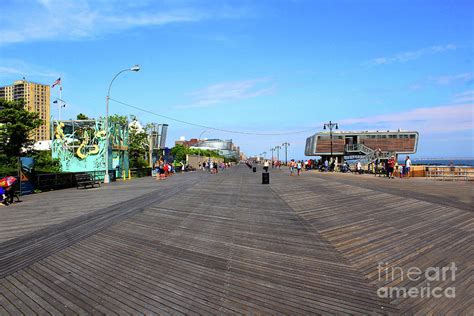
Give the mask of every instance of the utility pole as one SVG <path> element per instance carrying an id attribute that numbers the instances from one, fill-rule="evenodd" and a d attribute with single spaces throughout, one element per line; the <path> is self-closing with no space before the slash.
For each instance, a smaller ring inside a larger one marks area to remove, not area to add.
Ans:
<path id="1" fill-rule="evenodd" d="M 272 148 L 270 149 L 271 153 L 271 159 L 272 169 L 273 167 L 274 150 L 276 149 Z"/>
<path id="2" fill-rule="evenodd" d="M 333 152 L 333 147 L 332 134 L 333 128 L 338 129 L 338 123 L 334 123 L 331 121 L 327 122 L 329 123 L 325 123 L 323 128 L 325 131 L 328 127 L 330 131 L 330 142 L 331 154 L 331 158 L 332 160 Z"/>
<path id="3" fill-rule="evenodd" d="M 281 145 L 285 147 L 285 164 L 286 166 L 288 162 L 287 151 L 287 147 L 291 145 L 287 142 L 286 142 Z"/>
<path id="4" fill-rule="evenodd" d="M 110 141 L 109 114 L 109 107 L 110 93 L 112 85 L 116 78 L 122 73 L 128 71 L 138 72 L 140 70 L 140 66 L 136 65 L 132 67 L 131 68 L 122 70 L 115 75 L 111 81 L 108 88 L 108 92 L 106 98 L 106 109 L 105 126 L 104 130 L 106 131 L 105 138 L 106 136 L 105 149 L 105 170 L 104 183 L 107 184 L 110 182 L 109 171 L 109 147 Z"/>
<path id="5" fill-rule="evenodd" d="M 279 151 L 281 148 L 281 147 L 277 145 L 275 148 L 277 152 L 277 159 L 278 163 L 280 160 L 279 155 Z"/>

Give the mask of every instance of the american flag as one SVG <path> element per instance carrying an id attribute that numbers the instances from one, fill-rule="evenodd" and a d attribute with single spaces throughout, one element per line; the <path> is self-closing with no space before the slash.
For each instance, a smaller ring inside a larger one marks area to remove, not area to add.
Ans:
<path id="1" fill-rule="evenodd" d="M 61 83 L 61 78 L 58 78 L 52 85 L 51 87 L 53 88 L 57 85 L 60 85 Z"/>

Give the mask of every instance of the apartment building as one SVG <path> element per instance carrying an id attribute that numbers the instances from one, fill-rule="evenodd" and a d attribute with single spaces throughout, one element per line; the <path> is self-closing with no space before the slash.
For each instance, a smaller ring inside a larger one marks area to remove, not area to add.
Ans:
<path id="1" fill-rule="evenodd" d="M 35 141 L 43 141 L 51 139 L 50 130 L 50 86 L 42 84 L 31 82 L 24 80 L 17 80 L 12 85 L 0 87 L 0 99 L 4 99 L 8 101 L 19 100 L 24 100 L 25 109 L 31 112 L 35 112 L 39 114 L 39 118 L 43 120 L 43 124 L 33 132 L 32 137 Z"/>

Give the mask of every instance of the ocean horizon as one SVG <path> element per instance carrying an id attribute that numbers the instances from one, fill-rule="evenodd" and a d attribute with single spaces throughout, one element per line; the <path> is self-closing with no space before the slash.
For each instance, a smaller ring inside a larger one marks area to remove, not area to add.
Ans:
<path id="1" fill-rule="evenodd" d="M 430 165 L 449 166 L 451 163 L 456 166 L 474 166 L 474 158 L 422 158 L 418 159 L 413 157 L 412 162 L 415 165 Z M 404 158 L 399 160 L 400 163 L 404 163 Z"/>

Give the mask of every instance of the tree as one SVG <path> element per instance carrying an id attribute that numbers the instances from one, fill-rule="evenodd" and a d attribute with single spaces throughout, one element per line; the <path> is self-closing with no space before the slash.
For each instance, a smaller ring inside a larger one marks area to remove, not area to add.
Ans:
<path id="1" fill-rule="evenodd" d="M 87 120 L 90 118 L 88 117 L 84 114 L 83 113 L 79 113 L 76 118 L 78 120 Z"/>
<path id="2" fill-rule="evenodd" d="M 175 160 L 180 161 L 186 161 L 186 156 L 188 152 L 189 149 L 183 145 L 177 145 L 171 149 L 171 155 L 173 155 Z"/>
<path id="3" fill-rule="evenodd" d="M 180 161 L 186 161 L 186 156 L 187 154 L 192 155 L 196 155 L 213 158 L 224 158 L 224 156 L 219 154 L 220 153 L 216 150 L 208 150 L 196 148 L 191 149 L 183 145 L 177 145 L 171 149 L 171 153 L 175 158 L 175 160 Z"/>
<path id="4" fill-rule="evenodd" d="M 34 159 L 34 171 L 38 173 L 56 173 L 61 172 L 61 169 L 59 159 L 53 159 L 52 157 L 51 150 L 47 150 L 43 151 L 37 151 L 35 152 L 31 155 Z"/>
<path id="5" fill-rule="evenodd" d="M 140 168 L 148 166 L 148 163 L 146 159 L 147 151 L 148 146 L 149 148 L 148 134 L 144 131 L 140 131 L 136 128 L 132 126 L 129 131 L 129 163 L 131 168 Z"/>
<path id="6" fill-rule="evenodd" d="M 117 115 L 119 114 L 116 114 L 109 116 L 109 122 L 113 123 L 117 123 L 121 125 L 127 125 L 128 123 L 128 121 L 127 116 Z"/>
<path id="7" fill-rule="evenodd" d="M 7 101 L 0 98 L 0 160 L 3 165 L 16 165 L 17 158 L 25 154 L 25 149 L 27 149 L 35 142 L 31 139 L 31 135 L 34 130 L 42 125 L 43 121 L 39 117 L 38 113 L 27 111 L 24 107 L 24 101 Z"/>

